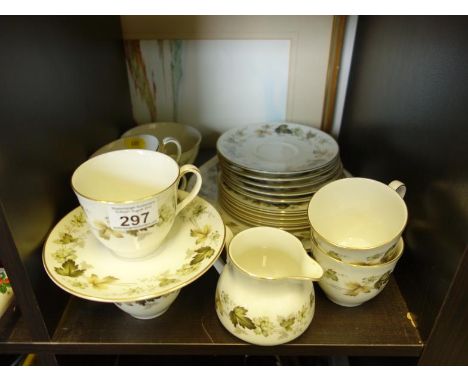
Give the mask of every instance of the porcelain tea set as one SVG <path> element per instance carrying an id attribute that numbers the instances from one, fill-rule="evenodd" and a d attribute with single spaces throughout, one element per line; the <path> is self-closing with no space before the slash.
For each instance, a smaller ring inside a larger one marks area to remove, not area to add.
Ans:
<path id="1" fill-rule="evenodd" d="M 123 311 L 139 319 L 149 319 L 162 315 L 176 299 L 182 289 L 204 274 L 216 262 L 220 275 L 214 295 L 215 309 L 221 324 L 235 336 L 250 343 L 269 346 L 288 342 L 298 337 L 309 327 L 315 313 L 315 295 L 313 281 L 317 282 L 331 301 L 344 306 L 356 306 L 374 297 L 383 289 L 403 251 L 402 232 L 406 224 L 407 212 L 403 198 L 406 187 L 397 180 L 388 185 L 369 179 L 351 178 L 330 180 L 313 192 L 307 207 L 312 257 L 307 252 L 301 240 L 286 230 L 264 224 L 242 230 L 232 238 L 218 210 L 199 195 L 203 179 L 198 168 L 191 165 L 198 151 L 199 139 L 192 139 L 196 147 L 188 148 L 180 143 L 189 141 L 163 135 L 173 135 L 169 124 L 163 124 L 162 136 L 156 137 L 154 132 L 159 126 L 155 123 L 134 128 L 121 139 L 106 146 L 79 166 L 73 173 L 71 183 L 80 205 L 64 217 L 51 232 L 44 247 L 43 262 L 47 273 L 59 287 L 76 296 L 93 301 L 113 303 Z M 184 174 L 193 174 L 192 186 L 189 192 L 178 189 Z M 174 148 L 173 157 L 161 152 L 170 142 Z M 219 257 L 226 245 L 227 261 L 223 268 Z M 314 152 L 322 152 L 318 146 Z"/>

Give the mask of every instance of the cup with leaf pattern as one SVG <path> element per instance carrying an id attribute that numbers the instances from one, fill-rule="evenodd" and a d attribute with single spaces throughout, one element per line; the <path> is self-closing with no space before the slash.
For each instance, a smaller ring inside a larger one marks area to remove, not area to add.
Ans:
<path id="1" fill-rule="evenodd" d="M 92 232 L 98 240 L 115 254 L 124 258 L 140 258 L 150 254 L 160 246 L 172 227 L 176 215 L 193 200 L 200 190 L 202 180 L 198 169 L 192 165 L 179 166 L 172 158 L 159 152 L 137 149 L 128 149 L 109 152 L 89 159 L 77 168 L 72 177 L 72 187 L 85 213 Z M 187 173 L 193 173 L 196 177 L 196 182 L 190 193 L 180 202 L 177 198 L 177 190 L 180 179 Z"/>
<path id="2" fill-rule="evenodd" d="M 350 307 L 358 306 L 378 295 L 386 285 L 395 267 L 403 252 L 404 244 L 402 238 L 399 238 L 393 257 L 386 262 L 372 265 L 358 265 L 346 263 L 325 253 L 312 242 L 312 250 L 313 256 L 322 267 L 324 271 L 323 276 L 318 283 L 329 299 L 339 305 Z"/>
<path id="3" fill-rule="evenodd" d="M 408 217 L 407 208 L 403 198 L 407 188 L 399 181 L 393 181 L 388 185 L 368 178 L 346 178 L 331 182 L 316 192 L 310 201 L 308 208 L 308 215 L 311 228 L 311 237 L 322 251 L 339 260 L 352 264 L 371 265 L 380 263 L 392 255 L 406 225 Z"/>
<path id="4" fill-rule="evenodd" d="M 127 302 L 119 302 L 115 303 L 116 306 L 125 312 L 136 318 L 141 319 L 150 319 L 155 318 L 160 316 L 166 312 L 177 297 L 180 291 L 180 289 L 176 290 L 167 294 L 152 298 L 143 300 Z"/>

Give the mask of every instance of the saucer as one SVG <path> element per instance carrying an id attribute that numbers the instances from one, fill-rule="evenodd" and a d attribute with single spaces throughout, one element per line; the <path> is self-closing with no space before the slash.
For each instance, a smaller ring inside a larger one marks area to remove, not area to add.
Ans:
<path id="1" fill-rule="evenodd" d="M 218 153 L 226 160 L 239 167 L 259 173 L 274 174 L 289 174 L 308 172 L 322 168 L 328 165 L 336 159 L 339 151 L 337 142 L 331 136 L 316 128 L 293 123 L 276 123 L 253 125 L 229 130 L 220 137 L 217 142 Z"/>
<path id="2" fill-rule="evenodd" d="M 127 302 L 153 298 L 173 292 L 191 283 L 204 274 L 214 263 L 223 249 L 225 238 L 225 228 L 222 218 L 214 207 L 200 197 L 196 197 L 191 203 L 178 214 L 171 230 L 161 246 L 153 253 L 142 259 L 132 260 L 123 259 L 116 256 L 93 236 L 86 221 L 82 208 L 78 207 L 66 215 L 54 228 L 47 239 L 43 251 L 43 263 L 46 271 L 53 282 L 70 294 L 89 300 L 104 302 Z M 179 190 L 179 196 L 185 197 L 187 193 Z"/>
<path id="3" fill-rule="evenodd" d="M 257 225 L 249 225 L 241 221 L 224 209 L 222 205 L 217 201 L 216 205 L 227 227 L 231 229 L 233 235 L 236 235 L 244 230 L 251 228 Z M 302 243 L 305 249 L 309 251 L 311 249 L 310 234 L 310 229 L 297 231 L 293 230 L 289 230 L 283 229 L 289 232 L 296 236 Z"/>

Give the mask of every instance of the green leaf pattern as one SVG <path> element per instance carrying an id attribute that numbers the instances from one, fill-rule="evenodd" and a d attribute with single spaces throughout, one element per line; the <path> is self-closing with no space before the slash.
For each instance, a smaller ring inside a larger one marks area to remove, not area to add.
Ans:
<path id="1" fill-rule="evenodd" d="M 388 282 L 392 271 L 388 271 L 381 275 L 375 275 L 363 278 L 362 277 L 359 281 L 353 280 L 346 282 L 342 288 L 340 285 L 335 286 L 339 289 L 344 289 L 344 295 L 355 297 L 361 294 L 371 293 L 373 289 L 374 290 L 381 290 Z M 324 273 L 323 277 L 327 278 L 337 283 L 341 282 L 339 277 L 345 276 L 338 273 L 332 269 L 327 269 Z"/>
<path id="2" fill-rule="evenodd" d="M 223 316 L 227 316 L 234 327 L 236 332 L 245 334 L 250 331 L 259 336 L 268 337 L 276 335 L 282 338 L 301 333 L 308 324 L 311 312 L 314 307 L 314 294 L 312 290 L 308 303 L 307 302 L 297 312 L 284 317 L 279 315 L 274 318 L 265 315 L 254 317 L 250 316 L 248 309 L 240 305 L 235 304 L 226 292 L 217 290 L 215 296 L 215 307 L 219 315 Z"/>
<path id="3" fill-rule="evenodd" d="M 57 273 L 63 276 L 73 277 L 77 277 L 82 275 L 85 271 L 86 270 L 80 269 L 79 270 L 79 266 L 74 262 L 74 260 L 69 259 L 64 262 L 61 267 L 56 267 L 54 268 Z"/>
<path id="4" fill-rule="evenodd" d="M 157 223 L 156 222 L 156 226 L 160 227 L 168 223 L 173 221 L 175 217 L 175 206 L 171 206 L 167 204 L 165 204 L 160 207 L 158 211 L 159 215 L 159 219 Z"/>
<path id="5" fill-rule="evenodd" d="M 328 256 L 329 256 L 337 260 L 342 261 L 342 259 L 336 252 L 332 251 L 329 251 L 327 252 Z"/>
<path id="6" fill-rule="evenodd" d="M 398 253 L 398 251 L 396 251 L 396 244 L 395 244 L 387 250 L 384 255 L 380 260 L 380 263 L 385 263 L 390 261 L 394 259 Z"/>
<path id="7" fill-rule="evenodd" d="M 59 246 L 51 255 L 57 263 L 53 270 L 59 275 L 73 280 L 67 281 L 77 288 L 84 289 L 88 288 L 99 289 L 106 289 L 114 286 L 122 288 L 118 278 L 112 275 L 98 275 L 91 270 L 92 266 L 84 262 L 77 264 L 77 248 L 85 245 L 84 237 L 89 233 L 86 218 L 82 210 L 71 216 L 69 224 L 65 226 L 63 232 L 59 232 L 57 239 L 53 242 Z M 187 219 L 196 222 L 191 230 L 191 236 L 195 242 L 188 252 L 187 258 L 178 268 L 171 272 L 164 271 L 147 278 L 139 280 L 138 285 L 130 285 L 125 290 L 125 296 L 137 295 L 147 291 L 151 291 L 155 286 L 164 287 L 179 282 L 181 277 L 186 276 L 198 270 L 205 260 L 212 258 L 215 254 L 215 249 L 221 237 L 221 233 L 216 230 L 209 224 L 199 225 L 197 219 L 207 212 L 207 207 L 200 203 L 193 203 L 187 207 Z M 120 237 L 122 233 L 111 229 L 103 223 L 99 222 L 100 233 L 103 238 Z M 172 217 L 163 206 L 162 211 L 162 221 L 166 222 Z M 137 235 L 143 233 L 148 229 L 142 229 Z M 139 285 L 144 285 L 144 289 Z"/>
<path id="8" fill-rule="evenodd" d="M 84 237 L 88 232 L 86 218 L 82 210 L 72 216 L 69 224 L 65 226 L 63 231 L 59 233 L 58 238 L 53 242 L 60 246 L 56 251 L 52 253 L 52 257 L 59 263 L 59 266 L 53 268 L 58 275 L 65 277 L 76 279 L 72 283 L 73 286 L 81 289 L 85 289 L 89 287 L 100 289 L 105 288 L 108 284 L 117 280 L 117 278 L 110 276 L 105 276 L 101 279 L 95 274 L 86 279 L 86 272 L 91 266 L 85 263 L 77 264 L 75 261 L 77 257 L 77 248 L 85 246 Z M 104 231 L 103 227 L 100 228 Z"/>
<path id="9" fill-rule="evenodd" d="M 388 283 L 391 274 L 390 270 L 382 275 L 374 285 L 374 288 L 380 290 Z"/>
<path id="10" fill-rule="evenodd" d="M 257 327 L 256 326 L 252 320 L 248 317 L 246 315 L 248 311 L 244 308 L 240 306 L 236 306 L 234 309 L 229 312 L 229 316 L 231 320 L 231 321 L 235 327 L 238 325 L 246 329 L 254 329 Z"/>
<path id="11" fill-rule="evenodd" d="M 328 269 L 324 272 L 323 276 L 330 279 L 334 281 L 338 281 L 339 280 L 337 276 L 337 272 L 332 269 Z"/>

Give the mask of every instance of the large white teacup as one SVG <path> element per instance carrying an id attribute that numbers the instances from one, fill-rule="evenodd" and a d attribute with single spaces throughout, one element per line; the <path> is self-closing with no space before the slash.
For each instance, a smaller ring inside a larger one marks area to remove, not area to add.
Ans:
<path id="1" fill-rule="evenodd" d="M 358 306 L 378 295 L 383 290 L 390 278 L 390 276 L 402 255 L 404 247 L 403 239 L 399 237 L 393 256 L 383 263 L 372 265 L 358 265 L 346 263 L 330 256 L 317 247 L 315 243 L 312 243 L 312 255 L 324 270 L 323 276 L 318 283 L 329 299 L 339 305 L 350 307 Z"/>
<path id="2" fill-rule="evenodd" d="M 329 183 L 314 194 L 309 204 L 308 215 L 312 230 L 312 237 L 317 243 L 320 248 L 330 256 L 348 263 L 367 265 L 380 263 L 384 258 L 392 255 L 406 225 L 408 216 L 407 208 L 403 198 L 406 189 L 402 182 L 394 181 L 387 185 L 371 179 L 363 178 L 346 178 Z"/>
<path id="3" fill-rule="evenodd" d="M 145 256 L 153 252 L 160 246 L 172 227 L 175 217 L 199 192 L 202 180 L 198 169 L 192 165 L 185 165 L 180 168 L 172 158 L 164 154 L 147 150 L 131 149 L 109 152 L 92 158 L 80 165 L 75 171 L 72 177 L 72 186 L 80 203 L 84 210 L 93 233 L 100 242 L 119 256 L 127 258 L 136 258 Z M 183 175 L 190 172 L 194 173 L 197 180 L 192 190 L 184 200 L 177 202 L 177 190 L 179 181 Z"/>

